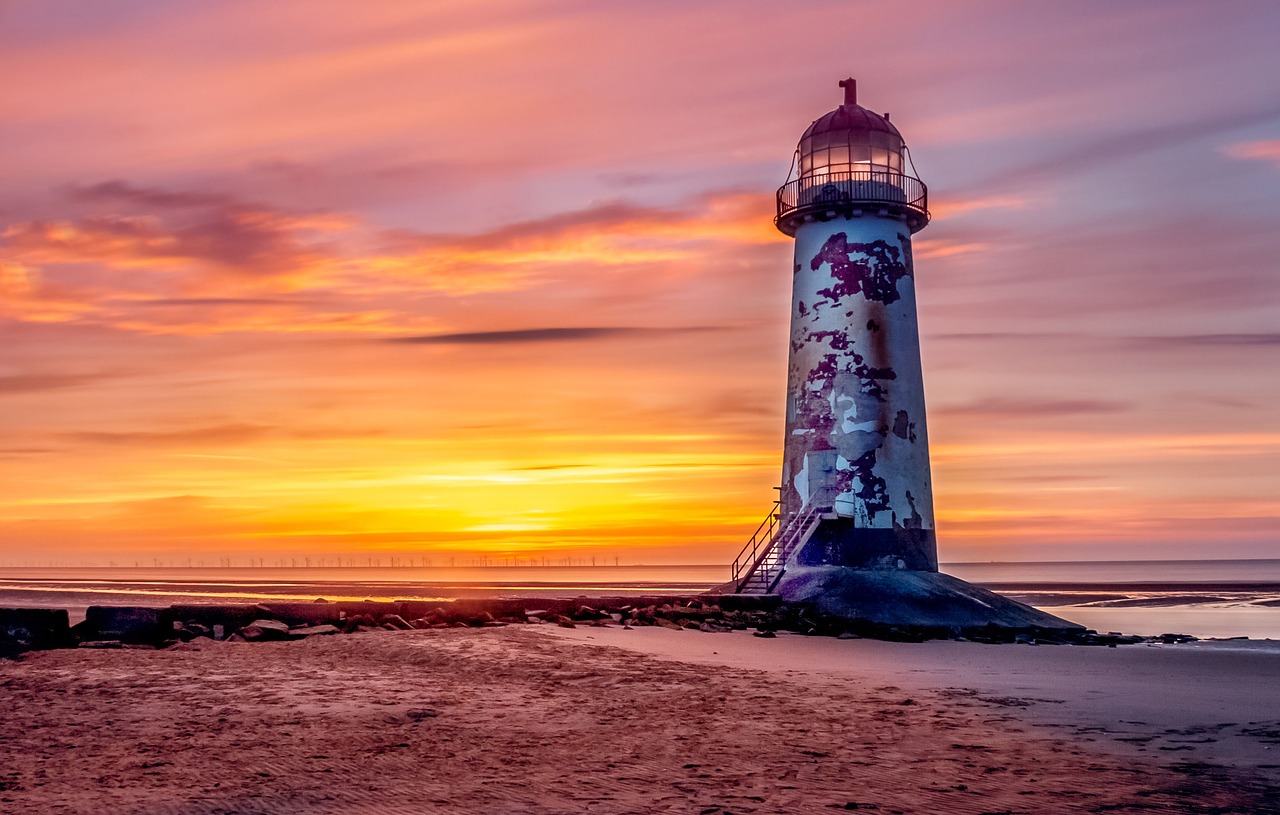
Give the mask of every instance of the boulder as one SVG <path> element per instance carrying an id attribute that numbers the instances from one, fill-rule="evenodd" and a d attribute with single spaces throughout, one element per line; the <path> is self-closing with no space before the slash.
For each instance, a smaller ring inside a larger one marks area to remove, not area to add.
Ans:
<path id="1" fill-rule="evenodd" d="M 257 608 L 266 616 L 286 623 L 291 626 L 305 625 L 312 626 L 338 623 L 342 618 L 342 612 L 334 603 L 303 603 L 269 602 L 260 604 Z"/>
<path id="2" fill-rule="evenodd" d="M 382 602 L 367 600 L 363 601 L 342 601 L 330 604 L 344 614 L 345 620 L 358 615 L 362 616 L 366 615 L 375 619 L 389 614 L 402 615 L 401 603 L 395 602 Z"/>
<path id="3" fill-rule="evenodd" d="M 180 604 L 169 607 L 162 615 L 172 620 L 181 620 L 184 624 L 197 623 L 213 630 L 216 626 L 222 626 L 224 631 L 237 629 L 264 615 L 252 604 Z"/>
<path id="4" fill-rule="evenodd" d="M 291 629 L 290 632 L 294 637 L 306 637 L 322 635 L 329 635 L 342 633 L 340 629 L 333 625 L 327 624 L 313 626 L 307 626 Z"/>
<path id="5" fill-rule="evenodd" d="M 0 609 L 0 655 L 19 653 L 25 650 L 70 647 L 74 642 L 69 624 L 67 611 L 59 609 L 20 609 Z"/>
<path id="6" fill-rule="evenodd" d="M 413 626 L 398 614 L 389 614 L 381 617 L 377 622 L 384 627 L 393 630 L 412 630 Z"/>
<path id="7" fill-rule="evenodd" d="M 198 636 L 194 631 L 190 629 L 183 623 L 175 620 L 172 624 L 172 635 L 179 640 L 184 643 L 188 642 Z"/>
<path id="8" fill-rule="evenodd" d="M 213 632 L 211 628 L 193 621 L 189 621 L 183 624 L 183 627 L 195 637 L 213 637 Z"/>
<path id="9" fill-rule="evenodd" d="M 91 606 L 87 609 L 85 622 L 86 628 L 96 633 L 93 639 L 100 640 L 119 640 L 126 643 L 153 644 L 164 640 L 172 627 L 162 625 L 160 609 L 150 607 L 108 606 Z"/>
<path id="10" fill-rule="evenodd" d="M 286 624 L 276 620 L 258 619 L 243 627 L 237 632 L 241 638 L 248 642 L 261 641 L 282 641 L 296 638 Z"/>

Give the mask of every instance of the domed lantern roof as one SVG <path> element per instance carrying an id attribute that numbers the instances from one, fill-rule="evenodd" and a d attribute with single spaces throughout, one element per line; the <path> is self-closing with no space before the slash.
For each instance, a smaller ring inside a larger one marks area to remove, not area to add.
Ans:
<path id="1" fill-rule="evenodd" d="M 875 206 L 874 211 L 902 216 L 913 233 L 928 222 L 925 184 L 904 171 L 910 159 L 901 134 L 886 115 L 877 114 L 857 104 L 856 81 L 851 78 L 838 83 L 845 91 L 844 104 L 814 121 L 801 136 L 795 155 L 795 178 L 778 190 L 778 216 L 775 222 L 784 233 L 791 235 L 804 219 L 828 220 L 839 215 L 858 215 Z"/>
<path id="2" fill-rule="evenodd" d="M 841 106 L 829 112 L 813 122 L 802 135 L 801 140 L 808 139 L 816 135 L 834 131 L 845 132 L 854 131 L 864 133 L 875 131 L 891 134 L 901 141 L 901 134 L 889 120 L 888 115 L 882 116 L 857 104 L 856 79 L 845 79 L 838 83 L 845 91 L 845 101 Z"/>

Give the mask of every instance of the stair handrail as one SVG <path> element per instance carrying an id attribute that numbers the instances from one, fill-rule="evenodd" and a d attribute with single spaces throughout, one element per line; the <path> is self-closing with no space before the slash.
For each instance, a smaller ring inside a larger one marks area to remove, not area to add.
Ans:
<path id="1" fill-rule="evenodd" d="M 805 515 L 801 523 L 797 524 L 789 541 L 783 543 L 776 557 L 777 573 L 773 575 L 766 588 L 766 593 L 771 593 L 781 579 L 786 570 L 785 564 L 793 549 L 800 543 L 808 539 L 817 528 L 830 508 L 826 507 L 813 506 Z"/>
<path id="2" fill-rule="evenodd" d="M 755 554 L 755 548 L 750 541 L 733 565 L 734 580 L 740 591 L 756 572 L 763 568 L 766 561 L 772 557 L 777 563 L 779 574 L 770 576 L 766 570 L 766 591 L 770 590 L 782 573 L 781 566 L 796 544 L 798 537 L 804 535 L 815 518 L 828 511 L 829 507 L 810 505 L 804 512 L 793 516 L 770 538 L 767 545 L 755 555 L 748 568 L 742 568 L 746 565 L 739 562 L 750 548 Z M 780 553 L 778 545 L 782 544 Z"/>
<path id="3" fill-rule="evenodd" d="M 732 564 L 732 577 L 736 582 L 745 568 L 749 565 L 753 565 L 757 559 L 757 550 L 761 546 L 772 542 L 780 517 L 778 512 L 780 501 L 775 501 L 769 513 L 757 528 Z"/>

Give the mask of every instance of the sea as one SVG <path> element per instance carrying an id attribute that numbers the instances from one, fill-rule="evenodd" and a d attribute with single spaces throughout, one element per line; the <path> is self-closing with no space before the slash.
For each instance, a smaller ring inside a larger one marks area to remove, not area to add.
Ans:
<path id="1" fill-rule="evenodd" d="M 700 592 L 728 581 L 728 568 L 719 565 L 589 566 L 491 566 L 471 567 L 421 566 L 375 567 L 128 567 L 0 568 L 0 607 L 65 607 L 78 622 L 89 605 L 167 605 L 176 603 L 392 599 L 440 600 L 482 596 L 560 597 Z M 1098 631 L 1151 635 L 1176 632 L 1206 639 L 1280 640 L 1280 559 L 1238 560 L 949 563 L 940 570 Z"/>

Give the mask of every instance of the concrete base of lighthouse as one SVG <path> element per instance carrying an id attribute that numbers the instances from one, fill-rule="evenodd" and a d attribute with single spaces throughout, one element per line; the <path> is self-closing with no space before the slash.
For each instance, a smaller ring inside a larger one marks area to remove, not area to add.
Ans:
<path id="1" fill-rule="evenodd" d="M 788 567 L 774 591 L 786 603 L 803 604 L 835 617 L 874 625 L 915 628 L 976 629 L 990 627 L 1005 629 L 1043 629 L 1059 631 L 1083 631 L 1084 627 L 1010 599 L 946 574 L 930 571 L 863 569 L 840 566 L 793 566 Z"/>

